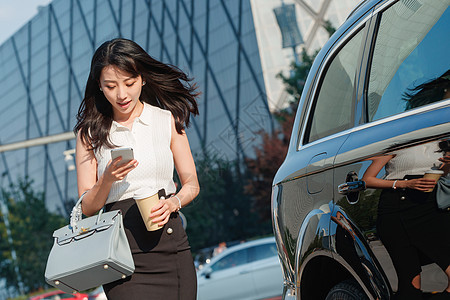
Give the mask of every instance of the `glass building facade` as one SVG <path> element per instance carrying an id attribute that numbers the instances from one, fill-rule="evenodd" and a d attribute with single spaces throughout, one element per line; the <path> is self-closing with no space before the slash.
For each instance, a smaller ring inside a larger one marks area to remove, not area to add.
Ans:
<path id="1" fill-rule="evenodd" d="M 219 1 L 191 0 L 54 0 L 51 4 L 40 9 L 39 13 L 0 47 L 0 98 L 3 108 L 0 112 L 0 183 L 3 187 L 25 177 L 32 179 L 37 190 L 45 191 L 48 208 L 67 214 L 63 204 L 67 200 L 77 198 L 76 173 L 73 169 L 73 150 L 75 141 L 72 129 L 76 121 L 75 117 L 82 98 L 93 52 L 104 41 L 117 37 L 129 38 L 135 41 L 157 59 L 177 66 L 194 78 L 202 93 L 199 99 L 200 115 L 192 120 L 192 126 L 187 130 L 193 153 L 199 155 L 207 153 L 229 160 L 242 159 L 252 155 L 254 146 L 259 142 L 257 131 L 272 131 L 274 125 L 268 105 L 251 8 L 250 0 L 223 0 Z"/>

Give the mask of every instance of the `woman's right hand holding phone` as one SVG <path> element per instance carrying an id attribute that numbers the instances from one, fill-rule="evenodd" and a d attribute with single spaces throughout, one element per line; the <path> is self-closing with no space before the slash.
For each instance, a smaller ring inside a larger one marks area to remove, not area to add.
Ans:
<path id="1" fill-rule="evenodd" d="M 111 161 L 112 160 L 109 161 L 107 166 L 103 175 L 103 179 L 107 182 L 114 183 L 112 182 L 123 180 L 128 174 L 130 172 L 135 169 L 138 165 L 139 164 L 136 159 L 134 159 L 126 163 L 122 164 L 120 164 L 122 157 L 121 158 L 120 156 L 115 159 Z"/>

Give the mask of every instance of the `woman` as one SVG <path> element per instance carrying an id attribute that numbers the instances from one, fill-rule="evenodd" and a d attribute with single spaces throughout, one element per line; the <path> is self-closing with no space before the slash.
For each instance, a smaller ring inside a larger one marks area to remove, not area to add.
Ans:
<path id="1" fill-rule="evenodd" d="M 136 268 L 134 274 L 127 278 L 103 286 L 109 300 L 120 299 L 196 299 L 196 274 L 187 238 L 178 215 L 178 210 L 192 201 L 200 193 L 195 166 L 184 127 L 189 125 L 190 114 L 198 115 L 195 86 L 189 84 L 190 80 L 185 74 L 176 68 L 162 63 L 152 58 L 138 45 L 132 41 L 124 39 L 114 39 L 103 44 L 94 52 L 84 98 L 79 109 L 74 130 L 77 134 L 76 157 L 78 188 L 79 195 L 85 194 L 81 205 L 84 215 L 93 215 L 105 205 L 106 211 L 120 209 L 124 217 L 124 225 Z M 156 231 L 147 231 L 133 198 L 134 192 L 143 187 L 163 189 L 169 195 L 151 210 L 150 218 L 164 228 Z M 110 150 L 117 147 L 132 147 L 135 159 L 120 165 L 121 156 L 111 161 Z M 173 178 L 174 166 L 177 171 L 182 185 L 177 194 Z"/>
<path id="2" fill-rule="evenodd" d="M 450 235 L 447 230 L 450 226 L 450 216 L 448 212 L 439 211 L 436 206 L 436 192 L 426 192 L 435 188 L 436 180 L 423 178 L 425 172 L 434 167 L 439 167 L 448 174 L 450 158 L 446 153 L 442 158 L 437 141 L 397 151 L 390 155 L 373 158 L 372 163 L 364 174 L 362 180 L 366 182 L 367 188 L 382 189 L 378 207 L 377 229 L 378 235 L 389 253 L 398 276 L 398 291 L 395 299 L 422 299 L 421 284 L 421 266 L 434 262 L 444 271 L 448 278 L 447 288 L 435 299 L 450 299 Z M 387 175 L 382 179 L 376 177 L 384 166 Z"/>

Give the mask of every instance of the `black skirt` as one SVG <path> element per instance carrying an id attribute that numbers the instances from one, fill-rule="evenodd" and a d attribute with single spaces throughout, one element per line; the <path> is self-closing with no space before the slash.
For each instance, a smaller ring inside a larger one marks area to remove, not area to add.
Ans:
<path id="1" fill-rule="evenodd" d="M 170 300 L 192 300 L 196 299 L 197 284 L 196 273 L 187 237 L 178 213 L 172 213 L 168 222 L 164 227 L 156 231 L 147 231 L 134 199 L 128 199 L 106 205 L 106 211 L 117 210 L 122 210 L 125 232 L 130 246 L 135 266 L 135 272 L 127 278 L 110 283 L 103 286 L 109 300 L 159 299 Z"/>
<path id="2" fill-rule="evenodd" d="M 377 230 L 379 236 L 391 257 L 398 276 L 398 294 L 396 299 L 422 299 L 421 291 L 412 287 L 411 280 L 421 272 L 421 266 L 434 262 L 445 271 L 450 264 L 450 213 L 437 210 L 435 192 L 427 193 L 415 190 L 387 189 L 381 193 L 378 210 Z"/>

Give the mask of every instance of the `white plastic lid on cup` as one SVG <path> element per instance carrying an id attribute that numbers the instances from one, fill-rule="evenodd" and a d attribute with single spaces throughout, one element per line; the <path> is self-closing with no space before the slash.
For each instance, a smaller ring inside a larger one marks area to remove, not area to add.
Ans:
<path id="1" fill-rule="evenodd" d="M 136 200 L 144 199 L 154 195 L 158 193 L 158 189 L 149 187 L 145 187 L 137 190 L 134 194 L 133 198 Z"/>
<path id="2" fill-rule="evenodd" d="M 426 170 L 425 174 L 442 174 L 440 175 L 444 174 L 444 171 L 443 170 L 431 169 L 427 171 Z"/>

